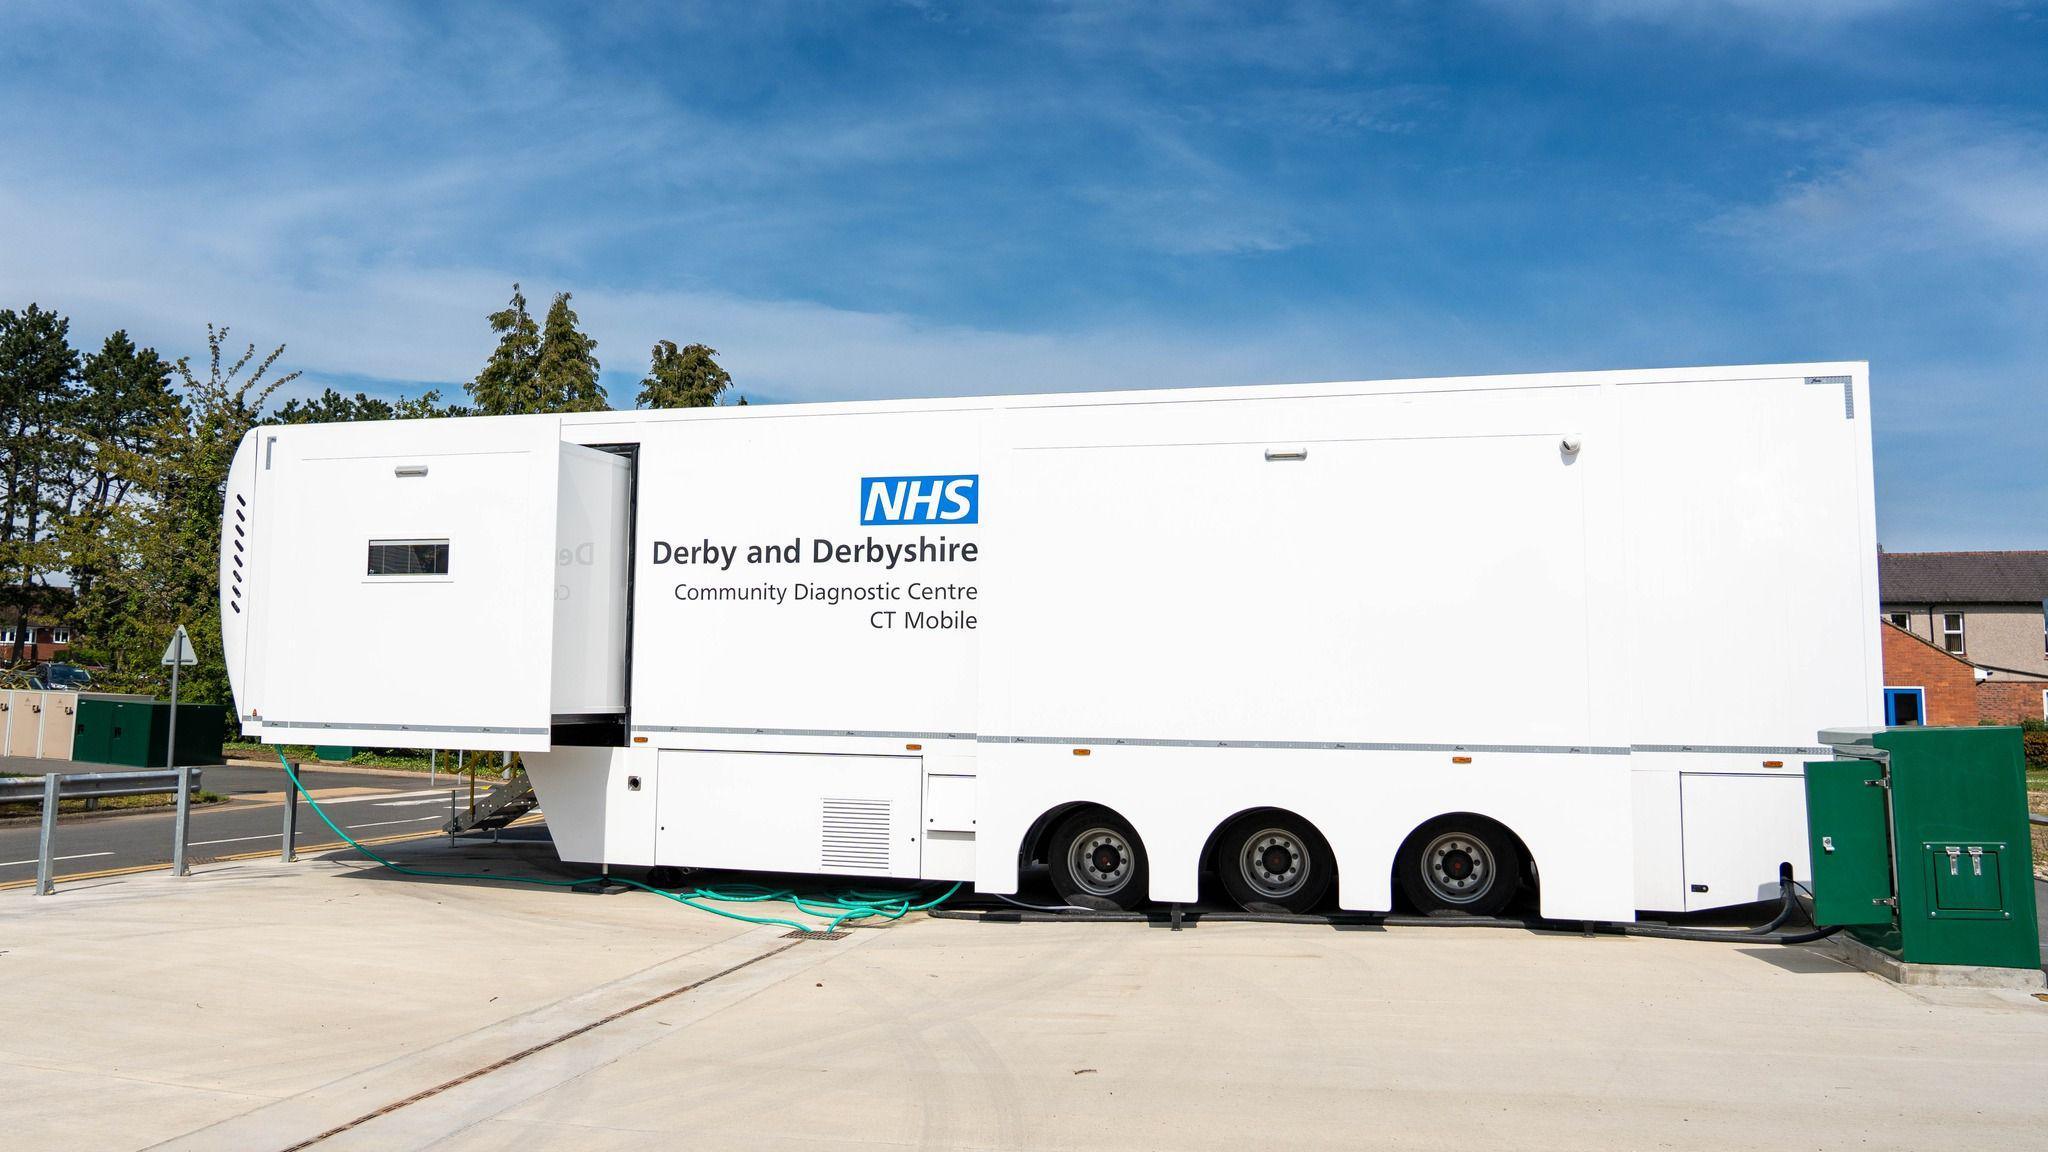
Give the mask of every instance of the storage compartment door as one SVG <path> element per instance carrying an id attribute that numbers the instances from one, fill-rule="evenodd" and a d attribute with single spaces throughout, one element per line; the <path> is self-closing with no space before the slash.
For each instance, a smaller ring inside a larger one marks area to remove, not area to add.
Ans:
<path id="1" fill-rule="evenodd" d="M 670 865 L 792 872 L 901 877 L 919 876 L 921 758 L 915 757 L 696 751 L 662 751 L 659 757 L 657 863 Z"/>
<path id="2" fill-rule="evenodd" d="M 1789 860 L 1800 873 L 1807 858 L 1802 782 L 1798 776 L 1682 774 L 1681 787 L 1685 876 L 1687 883 L 1686 911 L 1702 910 L 1778 898 L 1778 865 Z"/>

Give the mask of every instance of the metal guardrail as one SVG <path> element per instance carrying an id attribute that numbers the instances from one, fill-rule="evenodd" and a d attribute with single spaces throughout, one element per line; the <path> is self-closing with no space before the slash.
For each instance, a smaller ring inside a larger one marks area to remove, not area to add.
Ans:
<path id="1" fill-rule="evenodd" d="M 92 799 L 171 793 L 179 787 L 181 769 L 55 774 L 60 783 L 59 800 Z M 44 799 L 47 777 L 28 776 L 0 778 L 0 803 L 33 803 Z M 189 787 L 196 790 L 200 786 L 201 768 L 191 768 Z"/>
<path id="2" fill-rule="evenodd" d="M 149 771 L 80 773 L 50 773 L 40 778 L 10 778 L 0 783 L 0 802 L 41 802 L 41 820 L 35 891 L 39 896 L 54 893 L 53 861 L 58 807 L 62 800 L 104 798 L 171 793 L 176 795 L 173 848 L 173 874 L 180 877 L 189 874 L 186 851 L 190 822 L 190 801 L 200 787 L 202 770 L 193 766 Z"/>

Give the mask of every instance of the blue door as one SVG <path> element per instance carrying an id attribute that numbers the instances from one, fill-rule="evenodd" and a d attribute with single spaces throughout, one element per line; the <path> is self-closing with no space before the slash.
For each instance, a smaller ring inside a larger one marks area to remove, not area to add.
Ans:
<path id="1" fill-rule="evenodd" d="M 1885 718 L 1887 726 L 1916 726 L 1925 724 L 1924 691 L 1919 688 L 1885 688 L 1884 692 Z"/>

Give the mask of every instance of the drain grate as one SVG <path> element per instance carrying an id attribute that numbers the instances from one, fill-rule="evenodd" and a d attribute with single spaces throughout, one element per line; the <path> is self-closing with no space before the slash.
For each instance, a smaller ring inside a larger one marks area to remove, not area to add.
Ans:
<path id="1" fill-rule="evenodd" d="M 842 930 L 827 931 L 792 930 L 782 934 L 781 939 L 806 941 L 826 941 L 843 939 L 851 935 L 850 930 Z"/>

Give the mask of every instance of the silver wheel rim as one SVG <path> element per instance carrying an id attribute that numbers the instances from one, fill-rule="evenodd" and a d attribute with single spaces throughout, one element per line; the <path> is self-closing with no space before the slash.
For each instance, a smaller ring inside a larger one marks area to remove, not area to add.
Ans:
<path id="1" fill-rule="evenodd" d="M 1266 898 L 1281 899 L 1298 893 L 1307 882 L 1312 865 L 1306 846 L 1299 837 L 1284 828 L 1266 828 L 1245 839 L 1239 857 L 1240 873 L 1251 889 Z"/>
<path id="2" fill-rule="evenodd" d="M 1433 895 L 1447 903 L 1460 905 L 1473 903 L 1483 897 L 1493 886 L 1496 874 L 1495 860 L 1489 846 L 1478 838 L 1463 832 L 1451 832 L 1435 837 L 1424 849 L 1421 865 L 1422 877 Z"/>
<path id="3" fill-rule="evenodd" d="M 1130 879 L 1133 863 L 1133 852 L 1126 838 L 1115 830 L 1107 827 L 1093 827 L 1073 839 L 1069 855 L 1069 872 L 1079 886 L 1088 893 L 1100 896 L 1114 895 L 1124 888 Z"/>

